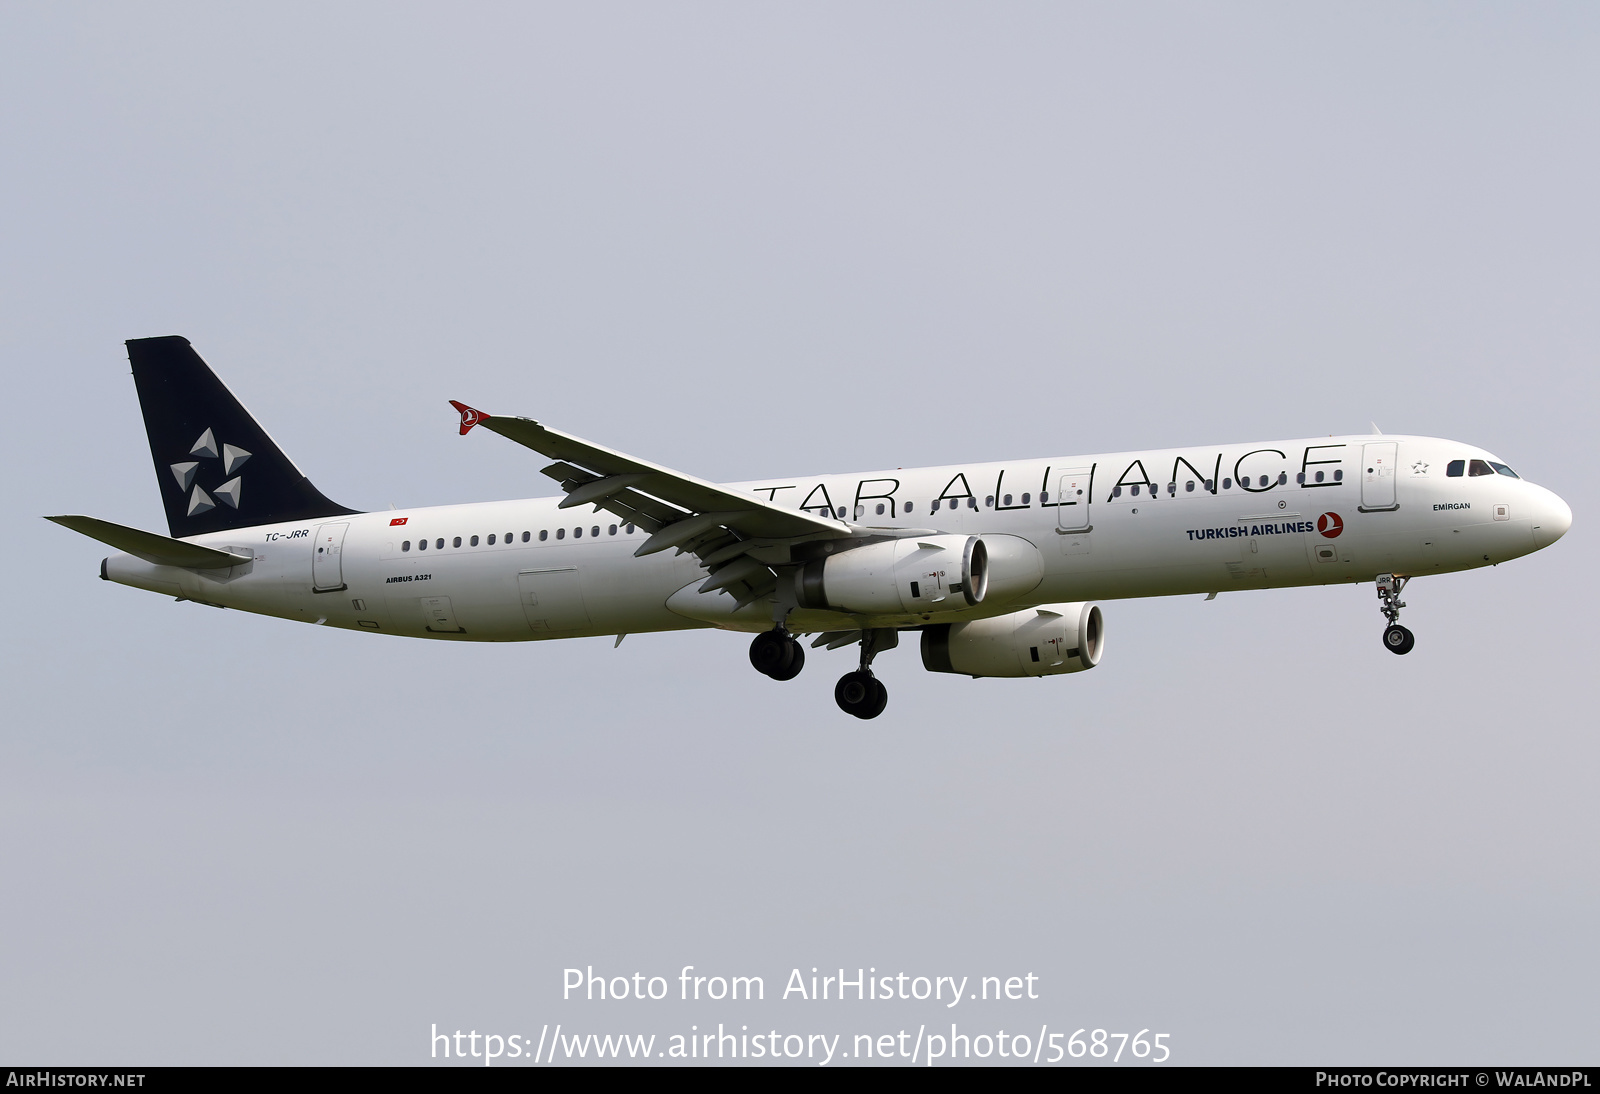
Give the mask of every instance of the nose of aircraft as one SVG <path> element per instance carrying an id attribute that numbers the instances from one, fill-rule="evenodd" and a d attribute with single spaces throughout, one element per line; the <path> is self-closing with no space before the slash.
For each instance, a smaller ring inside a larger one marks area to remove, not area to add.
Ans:
<path id="1" fill-rule="evenodd" d="M 1536 508 L 1536 516 L 1532 531 L 1539 549 L 1546 547 L 1558 540 L 1570 529 L 1572 521 L 1571 509 L 1564 500 L 1552 492 L 1541 488 L 1542 497 Z"/>

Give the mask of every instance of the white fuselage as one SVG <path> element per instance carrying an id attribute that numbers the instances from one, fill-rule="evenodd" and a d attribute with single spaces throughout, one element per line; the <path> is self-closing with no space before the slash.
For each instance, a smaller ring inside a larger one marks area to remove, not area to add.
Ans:
<path id="1" fill-rule="evenodd" d="M 1413 576 L 1485 566 L 1533 552 L 1564 534 L 1572 517 L 1564 501 L 1542 487 L 1503 473 L 1447 476 L 1451 462 L 1495 459 L 1481 449 L 1446 440 L 1416 437 L 1353 436 L 794 478 L 732 485 L 731 489 L 872 528 L 1021 537 L 1039 549 L 1044 577 L 1028 591 L 959 611 L 868 617 L 800 608 L 788 617 L 790 631 L 910 626 L 991 616 L 1038 604 L 1367 581 L 1383 573 Z M 633 557 L 646 535 L 589 506 L 558 510 L 559 497 L 377 512 L 191 537 L 193 542 L 250 555 L 253 562 L 218 571 L 191 571 L 115 554 L 101 571 L 110 580 L 203 603 L 358 630 L 451 640 L 514 641 L 717 626 L 756 632 L 772 626 L 770 604 L 752 604 L 735 614 L 728 594 L 696 592 L 706 573 L 693 555 L 669 552 Z"/>

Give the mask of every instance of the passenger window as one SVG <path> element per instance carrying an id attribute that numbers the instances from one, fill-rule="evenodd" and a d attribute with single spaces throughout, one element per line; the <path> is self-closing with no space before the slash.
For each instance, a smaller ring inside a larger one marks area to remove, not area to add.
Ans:
<path id="1" fill-rule="evenodd" d="M 608 535 L 615 536 L 618 531 L 618 526 L 614 524 L 608 526 Z"/>
<path id="2" fill-rule="evenodd" d="M 419 541 L 418 546 L 419 551 L 425 551 L 428 547 L 428 541 L 424 539 Z"/>
<path id="3" fill-rule="evenodd" d="M 462 545 L 462 538 L 458 536 L 453 538 L 452 545 L 455 548 L 460 548 Z"/>
<path id="4" fill-rule="evenodd" d="M 1493 475 L 1494 471 L 1485 460 L 1474 459 L 1470 461 L 1468 472 L 1469 477 L 1473 477 Z"/>
<path id="5" fill-rule="evenodd" d="M 1287 485 L 1287 473 L 1281 471 L 1277 481 L 1279 485 Z"/>
<path id="6" fill-rule="evenodd" d="M 487 538 L 487 545 L 495 545 L 496 541 L 496 534 L 490 534 Z"/>
<path id="7" fill-rule="evenodd" d="M 1169 496 L 1176 494 L 1177 489 L 1176 482 L 1168 483 L 1168 490 Z"/>
<path id="8" fill-rule="evenodd" d="M 1130 491 L 1131 496 L 1136 497 L 1140 495 L 1140 485 L 1136 484 L 1131 486 Z"/>
<path id="9" fill-rule="evenodd" d="M 1120 485 L 1113 488 L 1112 497 L 1115 498 L 1120 497 L 1122 493 L 1122 489 Z"/>
<path id="10" fill-rule="evenodd" d="M 630 535 L 634 533 L 635 527 L 632 523 L 628 523 L 630 524 L 625 525 L 625 532 Z"/>
<path id="11" fill-rule="evenodd" d="M 1205 480 L 1205 489 L 1209 492 L 1214 492 L 1214 480 L 1209 480 Z"/>
<path id="12" fill-rule="evenodd" d="M 883 515 L 885 512 L 885 507 L 883 503 L 878 503 L 876 506 L 876 515 Z"/>
<path id="13" fill-rule="evenodd" d="M 580 525 L 580 527 L 576 527 L 573 531 L 574 538 L 581 538 L 583 534 L 583 530 Z"/>
<path id="14" fill-rule="evenodd" d="M 476 534 L 470 538 L 470 545 L 475 547 L 475 546 L 479 545 L 479 538 Z"/>
<path id="15" fill-rule="evenodd" d="M 598 537 L 600 531 L 599 526 L 593 526 L 591 529 L 591 536 Z"/>
<path id="16" fill-rule="evenodd" d="M 1003 504 L 1006 506 L 1011 506 L 1013 502 L 1013 495 L 1005 495 L 1003 498 Z"/>
<path id="17" fill-rule="evenodd" d="M 1315 473 L 1315 480 L 1318 484 L 1324 481 L 1325 473 L 1319 470 L 1319 471 Z"/>
<path id="18" fill-rule="evenodd" d="M 401 548 L 402 552 L 409 552 L 411 548 L 411 542 L 408 540 L 402 542 Z"/>
<path id="19" fill-rule="evenodd" d="M 1337 481 L 1342 481 L 1343 475 L 1342 469 L 1336 469 L 1334 473 L 1334 479 L 1337 483 Z"/>
<path id="20" fill-rule="evenodd" d="M 1232 484 L 1232 480 L 1228 477 L 1224 477 L 1222 484 L 1224 490 L 1230 489 Z"/>
<path id="21" fill-rule="evenodd" d="M 1049 495 L 1047 491 L 1041 491 L 1040 498 L 1041 505 L 1048 502 Z"/>
<path id="22" fill-rule="evenodd" d="M 444 546 L 444 542 L 445 542 L 443 538 L 437 538 L 435 544 L 435 548 L 443 550 Z"/>
<path id="23" fill-rule="evenodd" d="M 949 508 L 952 510 L 956 509 L 958 505 L 959 499 L 955 498 L 951 498 L 949 501 Z"/>
<path id="24" fill-rule="evenodd" d="M 910 501 L 903 502 L 903 511 L 907 514 L 911 513 L 913 510 L 914 503 Z"/>
<path id="25" fill-rule="evenodd" d="M 1031 504 L 1031 493 L 1024 493 L 1022 496 L 1022 503 L 1024 506 Z"/>
<path id="26" fill-rule="evenodd" d="M 556 539 L 561 540 L 565 538 L 565 528 L 558 528 L 556 531 Z"/>
<path id="27" fill-rule="evenodd" d="M 975 496 L 967 497 L 967 505 L 969 509 L 975 510 L 978 508 L 977 504 L 977 500 Z"/>
<path id="28" fill-rule="evenodd" d="M 985 506 L 990 508 L 994 507 L 995 500 L 994 496 L 987 496 L 985 500 Z"/>
<path id="29" fill-rule="evenodd" d="M 1197 484 L 1192 480 L 1186 482 L 1185 489 L 1186 492 L 1193 492 Z"/>

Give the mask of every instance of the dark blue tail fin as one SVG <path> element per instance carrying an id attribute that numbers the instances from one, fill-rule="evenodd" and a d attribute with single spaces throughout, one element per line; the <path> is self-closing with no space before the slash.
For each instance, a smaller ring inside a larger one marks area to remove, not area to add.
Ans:
<path id="1" fill-rule="evenodd" d="M 127 345 L 171 535 L 182 537 L 270 523 L 305 520 L 357 512 L 330 501 L 297 469 L 181 335 L 130 340 Z"/>

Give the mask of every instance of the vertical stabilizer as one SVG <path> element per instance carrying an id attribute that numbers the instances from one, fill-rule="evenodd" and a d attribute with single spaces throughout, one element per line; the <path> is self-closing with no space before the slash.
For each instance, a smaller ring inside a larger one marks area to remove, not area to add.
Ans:
<path id="1" fill-rule="evenodd" d="M 127 341 L 129 354 L 169 528 L 175 538 L 242 527 L 355 513 L 325 497 L 295 466 L 208 367 L 183 336 L 168 336 Z"/>

